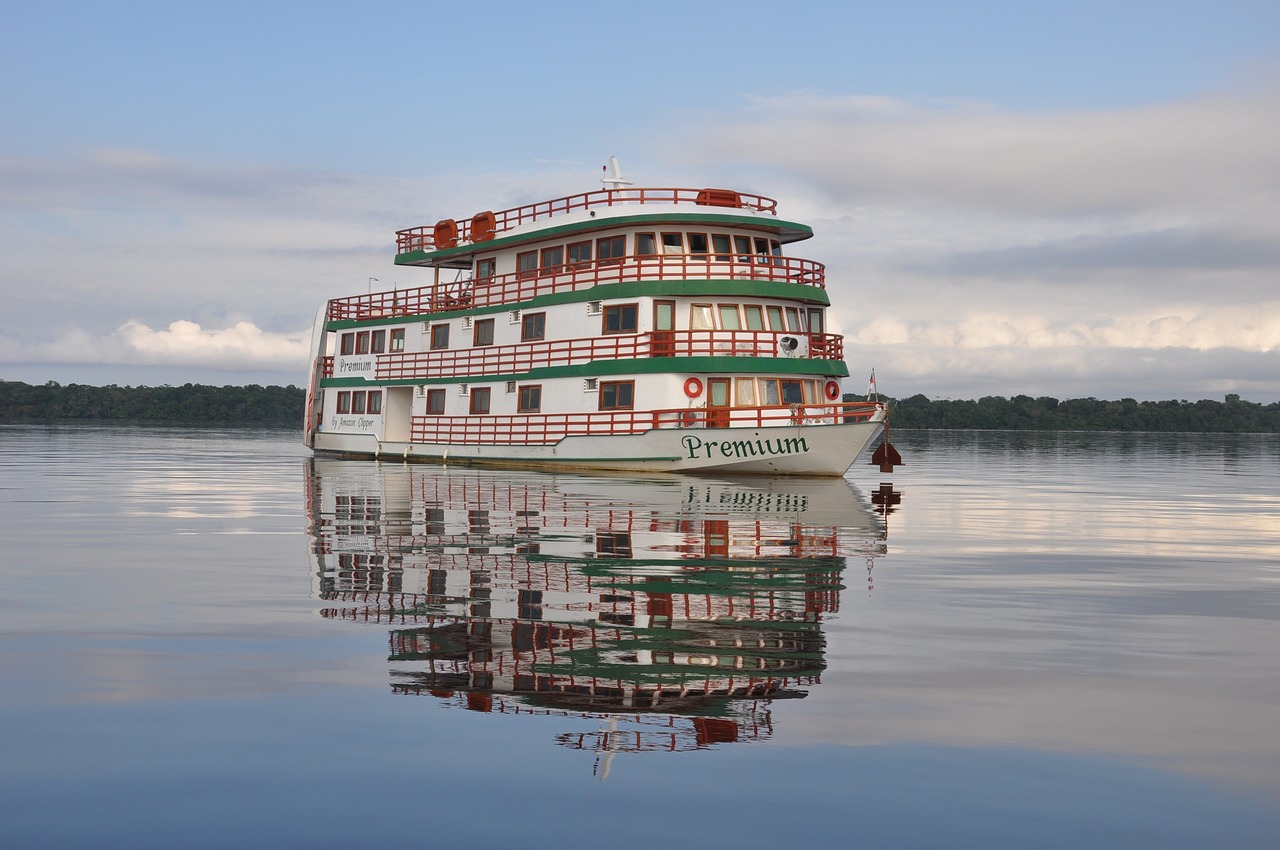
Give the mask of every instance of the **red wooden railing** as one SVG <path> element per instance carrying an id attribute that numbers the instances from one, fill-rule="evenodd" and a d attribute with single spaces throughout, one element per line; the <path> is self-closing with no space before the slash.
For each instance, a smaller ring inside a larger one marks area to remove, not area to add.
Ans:
<path id="1" fill-rule="evenodd" d="M 718 193 L 719 201 L 708 196 L 708 190 L 681 188 L 636 188 L 598 190 L 530 204 L 493 213 L 493 233 L 498 234 L 527 223 L 578 210 L 629 205 L 658 204 L 692 204 L 702 206 L 727 206 L 723 201 L 724 193 Z M 419 250 L 436 250 L 435 224 L 397 231 L 398 254 Z M 777 201 L 749 193 L 731 192 L 737 208 L 776 215 Z M 456 240 L 460 244 L 471 240 L 471 218 L 456 221 Z"/>
<path id="2" fill-rule="evenodd" d="M 825 266 L 815 261 L 791 257 L 756 256 L 717 261 L 713 255 L 655 255 L 589 262 L 562 266 L 555 270 L 541 269 L 536 272 L 510 273 L 478 280 L 472 279 L 329 300 L 328 320 L 358 320 L 396 316 L 410 316 L 522 302 L 540 295 L 588 289 L 605 284 L 655 280 L 724 279 L 795 283 L 825 289 Z M 609 297 L 607 291 L 601 291 L 601 298 Z"/>
<path id="3" fill-rule="evenodd" d="M 884 406 L 873 402 L 832 403 L 763 407 L 701 408 L 542 414 L 440 416 L 416 416 L 412 418 L 410 439 L 414 443 L 508 445 L 549 445 L 567 436 L 639 434 L 654 429 L 683 428 L 763 428 L 772 426 L 826 424 L 868 420 Z"/>
<path id="4" fill-rule="evenodd" d="M 763 331 L 709 331 L 678 331 L 584 338 L 520 344 L 384 354 L 377 357 L 376 380 L 401 380 L 516 374 L 536 368 L 582 364 L 602 360 L 666 357 L 714 356 L 781 357 L 779 340 L 788 334 Z M 791 334 L 810 338 L 809 355 L 813 359 L 841 360 L 843 356 L 843 336 L 827 334 Z M 326 366 L 326 377 L 331 376 L 332 364 Z"/>

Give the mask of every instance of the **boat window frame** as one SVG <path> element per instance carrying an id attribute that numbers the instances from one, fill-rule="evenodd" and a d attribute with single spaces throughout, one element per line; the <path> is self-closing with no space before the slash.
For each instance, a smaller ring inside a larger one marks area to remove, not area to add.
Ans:
<path id="1" fill-rule="evenodd" d="M 348 332 L 341 334 L 339 341 L 339 356 L 350 356 L 354 355 L 355 349 L 355 332 Z"/>
<path id="2" fill-rule="evenodd" d="M 711 233 L 711 240 L 712 251 L 715 262 L 730 262 L 732 255 L 732 238 L 730 234 L 723 234 Z M 717 245 L 717 240 L 723 240 L 723 248 Z"/>
<path id="3" fill-rule="evenodd" d="M 596 262 L 600 265 L 618 265 L 624 261 L 626 254 L 626 235 L 612 235 L 596 239 Z"/>
<path id="4" fill-rule="evenodd" d="M 337 394 L 335 409 L 337 414 L 349 414 L 351 407 L 351 391 L 339 391 Z"/>
<path id="5" fill-rule="evenodd" d="M 441 388 L 433 388 L 426 391 L 426 396 L 425 415 L 432 416 L 441 416 L 445 415 L 447 394 L 445 389 Z"/>
<path id="6" fill-rule="evenodd" d="M 542 248 L 539 253 L 539 276 L 546 276 L 555 275 L 565 270 L 565 251 L 563 245 L 553 245 Z"/>
<path id="7" fill-rule="evenodd" d="M 684 232 L 665 231 L 660 233 L 661 256 L 672 256 L 683 255 L 685 252 Z"/>
<path id="8" fill-rule="evenodd" d="M 639 332 L 639 302 L 629 302 L 622 304 L 607 305 L 601 310 L 602 320 L 602 335 L 614 335 L 635 334 Z M 631 312 L 632 324 L 629 328 L 619 323 L 618 329 L 610 330 L 609 326 L 611 314 L 624 316 L 627 310 Z"/>
<path id="9" fill-rule="evenodd" d="M 576 242 L 568 243 L 565 247 L 565 261 L 568 269 L 577 269 L 590 267 L 593 257 L 593 242 L 589 239 Z M 585 249 L 585 255 L 581 252 Z"/>
<path id="10" fill-rule="evenodd" d="M 600 381 L 598 388 L 598 411 L 613 411 L 634 410 L 635 400 L 635 380 L 624 380 L 622 381 Z M 614 405 L 606 406 L 606 390 L 614 394 Z M 624 404 L 618 401 L 619 395 L 624 390 L 629 397 Z"/>
<path id="11" fill-rule="evenodd" d="M 634 255 L 638 257 L 650 257 L 659 255 L 657 236 L 656 232 L 638 232 L 634 234 Z M 642 250 L 642 245 L 647 242 L 650 250 Z"/>
<path id="12" fill-rule="evenodd" d="M 382 411 L 382 390 L 368 390 L 367 395 L 366 412 L 370 415 L 381 415 Z"/>
<path id="13" fill-rule="evenodd" d="M 718 303 L 716 306 L 716 318 L 719 324 L 719 329 L 729 331 L 736 331 L 743 330 L 740 305 L 733 303 Z M 730 311 L 735 327 L 730 327 L 725 321 L 726 315 L 726 311 Z"/>
<path id="14" fill-rule="evenodd" d="M 546 313 L 544 312 L 526 313 L 522 313 L 521 318 L 521 341 L 540 341 L 545 339 L 546 331 Z M 536 333 L 531 332 L 531 324 L 537 324 Z"/>
<path id="15" fill-rule="evenodd" d="M 692 303 L 690 306 L 690 313 L 689 328 L 691 331 L 696 330 L 715 330 L 715 320 L 716 314 L 714 305 L 710 303 Z M 698 321 L 699 312 L 705 310 L 705 316 L 710 320 L 703 324 Z"/>
<path id="16" fill-rule="evenodd" d="M 378 329 L 371 332 L 371 353 L 376 354 L 380 354 L 386 351 L 387 329 Z"/>
<path id="17" fill-rule="evenodd" d="M 485 347 L 494 345 L 495 321 L 492 317 L 484 319 L 475 319 L 473 322 L 473 332 L 472 347 Z"/>
<path id="18" fill-rule="evenodd" d="M 443 350 L 449 348 L 450 326 L 450 322 L 442 322 L 440 323 L 432 323 L 429 328 L 430 337 L 429 344 L 429 350 Z"/>
<path id="19" fill-rule="evenodd" d="M 518 279 L 526 279 L 536 277 L 538 273 L 538 257 L 539 255 L 537 250 L 521 252 L 516 253 L 516 274 Z"/>
<path id="20" fill-rule="evenodd" d="M 406 328 L 393 328 L 390 333 L 390 352 L 399 352 L 405 350 L 406 332 Z"/>
<path id="21" fill-rule="evenodd" d="M 476 280 L 487 280 L 496 277 L 497 262 L 496 258 L 491 257 L 477 259 L 476 262 L 474 276 Z"/>
<path id="22" fill-rule="evenodd" d="M 490 413 L 492 396 L 491 387 L 472 387 L 469 391 L 469 413 L 473 415 L 487 415 Z"/>
<path id="23" fill-rule="evenodd" d="M 518 385 L 517 396 L 517 413 L 541 413 L 542 384 Z"/>

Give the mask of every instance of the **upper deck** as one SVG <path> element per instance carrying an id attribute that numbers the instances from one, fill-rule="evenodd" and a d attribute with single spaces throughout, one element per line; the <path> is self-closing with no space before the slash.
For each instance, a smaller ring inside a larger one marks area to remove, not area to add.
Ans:
<path id="1" fill-rule="evenodd" d="M 556 224 L 588 223 L 594 227 L 606 226 L 610 221 L 632 215 L 692 214 L 741 216 L 743 221 L 777 233 L 783 242 L 799 241 L 812 235 L 809 228 L 777 220 L 776 200 L 753 194 L 724 189 L 658 188 L 627 188 L 598 190 L 525 205 L 497 212 L 483 211 L 465 220 L 444 219 L 434 224 L 397 231 L 397 264 L 431 265 L 444 264 L 447 259 L 470 254 L 496 239 L 541 231 L 556 218 Z"/>

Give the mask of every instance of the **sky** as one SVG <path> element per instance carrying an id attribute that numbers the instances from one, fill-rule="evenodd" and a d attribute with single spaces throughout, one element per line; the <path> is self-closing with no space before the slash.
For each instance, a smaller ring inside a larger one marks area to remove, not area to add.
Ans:
<path id="1" fill-rule="evenodd" d="M 848 392 L 864 392 L 870 370 L 887 396 L 1220 399 L 1230 392 L 1263 404 L 1280 400 L 1280 3 L 1271 2 L 804 2 L 567 2 L 464 4 L 366 2 L 0 3 L 0 380 L 94 384 L 304 384 L 311 322 L 327 298 L 427 283 L 430 271 L 393 266 L 395 230 L 600 188 L 601 166 L 613 155 L 636 185 L 734 188 L 778 199 L 781 217 L 810 224 L 816 236 L 788 253 L 827 264 L 831 330 L 845 335 Z"/>

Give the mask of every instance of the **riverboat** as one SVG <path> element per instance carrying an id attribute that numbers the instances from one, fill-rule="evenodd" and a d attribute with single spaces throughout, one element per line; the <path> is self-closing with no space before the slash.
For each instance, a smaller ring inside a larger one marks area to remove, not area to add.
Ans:
<path id="1" fill-rule="evenodd" d="M 398 231 L 395 265 L 431 271 L 427 284 L 368 293 L 331 299 L 318 313 L 312 337 L 304 441 L 319 455 L 552 468 L 838 476 L 883 432 L 887 410 L 883 402 L 842 402 L 843 336 L 827 332 L 828 297 L 823 264 L 784 253 L 784 248 L 812 237 L 810 226 L 780 218 L 774 199 L 730 189 L 631 188 L 613 162 L 603 189 Z"/>

